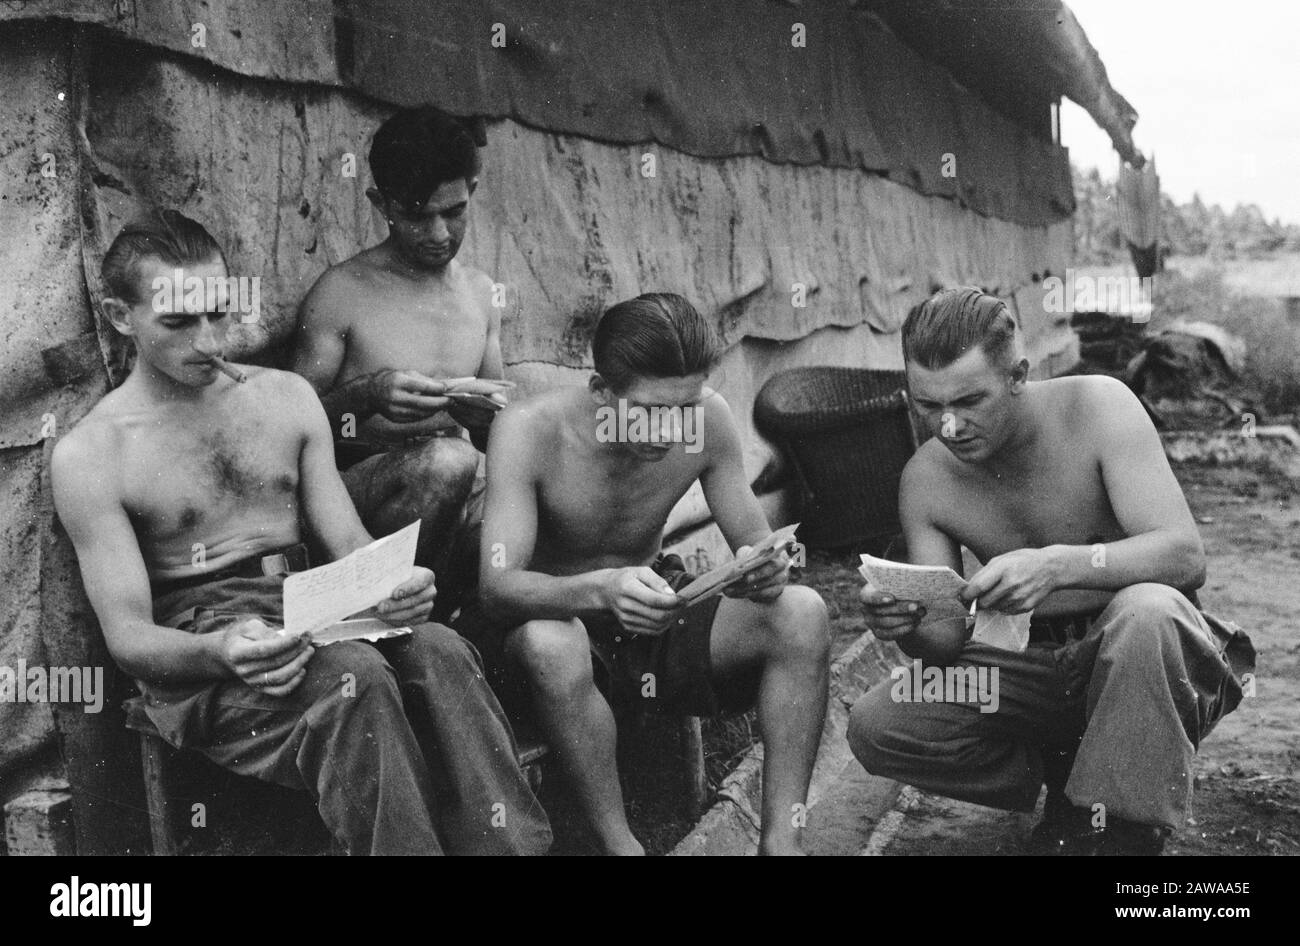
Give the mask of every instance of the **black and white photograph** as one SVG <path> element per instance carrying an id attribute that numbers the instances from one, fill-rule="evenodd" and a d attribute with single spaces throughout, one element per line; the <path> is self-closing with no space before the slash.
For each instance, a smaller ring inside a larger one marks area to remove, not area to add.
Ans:
<path id="1" fill-rule="evenodd" d="M 148 891 L 89 871 L 108 854 L 161 879 L 168 856 L 235 878 L 248 858 L 404 855 L 988 857 L 1027 891 L 1090 861 L 1096 909 L 1111 918 L 1249 919 L 1248 860 L 1300 854 L 1300 125 L 1296 7 L 1266 0 L 640 0 L 0 0 L 0 853 L 62 863 L 36 914 L 151 923 Z M 896 872 L 863 863 L 879 894 Z"/>

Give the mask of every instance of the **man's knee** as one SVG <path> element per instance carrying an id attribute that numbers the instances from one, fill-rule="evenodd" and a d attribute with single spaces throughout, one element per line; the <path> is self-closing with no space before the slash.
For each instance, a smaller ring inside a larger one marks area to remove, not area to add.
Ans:
<path id="1" fill-rule="evenodd" d="M 1107 645 L 1114 647 L 1158 649 L 1162 641 L 1178 639 L 1177 618 L 1198 619 L 1195 609 L 1189 600 L 1174 587 L 1157 583 L 1140 583 L 1125 587 L 1115 594 L 1101 619 L 1109 627 Z"/>
<path id="2" fill-rule="evenodd" d="M 805 586 L 793 585 L 787 587 L 782 594 L 766 611 L 766 621 L 777 653 L 772 656 L 823 662 L 828 661 L 830 648 L 828 615 L 825 602 L 815 590 Z"/>
<path id="3" fill-rule="evenodd" d="M 458 633 L 438 623 L 426 622 L 412 626 L 412 635 L 387 642 L 385 652 L 402 682 L 406 684 L 430 681 L 436 686 L 456 684 L 483 677 L 484 672 L 481 658 L 472 644 Z"/>
<path id="4" fill-rule="evenodd" d="M 350 713 L 358 706 L 401 706 L 401 698 L 395 673 L 380 653 L 368 645 L 358 642 L 341 642 L 318 650 L 312 657 L 314 688 L 317 693 L 316 706 L 346 708 Z"/>
<path id="5" fill-rule="evenodd" d="M 506 643 L 506 655 L 523 673 L 535 695 L 544 699 L 570 700 L 594 686 L 590 649 L 585 629 L 579 620 L 563 621 L 537 620 L 526 623 L 512 631 Z"/>
<path id="6" fill-rule="evenodd" d="M 480 662 L 476 651 L 471 643 L 453 630 L 440 623 L 426 622 L 413 627 L 412 646 L 422 663 L 432 667 L 443 668 L 454 672 L 467 671 L 478 672 Z"/>
<path id="7" fill-rule="evenodd" d="M 460 438 L 441 437 L 428 441 L 416 455 L 406 469 L 404 478 L 408 487 L 425 490 L 433 497 L 455 497 L 457 502 L 463 502 L 472 489 L 479 463 L 479 454 L 472 444 Z"/>
<path id="8" fill-rule="evenodd" d="M 878 685 L 859 698 L 851 709 L 846 736 L 851 750 L 865 770 L 873 774 L 886 774 L 887 760 L 893 757 L 892 747 L 896 740 L 894 735 L 899 722 L 899 704 L 891 699 L 889 685 Z"/>

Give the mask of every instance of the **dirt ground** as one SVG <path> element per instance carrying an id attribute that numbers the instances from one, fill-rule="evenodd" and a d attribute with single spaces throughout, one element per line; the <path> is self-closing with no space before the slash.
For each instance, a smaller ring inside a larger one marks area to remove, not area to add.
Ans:
<path id="1" fill-rule="evenodd" d="M 1178 471 L 1204 539 L 1209 560 L 1207 582 L 1202 595 L 1204 608 L 1241 625 L 1251 637 L 1258 653 L 1255 692 L 1204 741 L 1198 759 L 1192 818 L 1166 849 L 1169 854 L 1300 854 L 1300 485 L 1283 478 L 1247 470 L 1184 466 Z"/>

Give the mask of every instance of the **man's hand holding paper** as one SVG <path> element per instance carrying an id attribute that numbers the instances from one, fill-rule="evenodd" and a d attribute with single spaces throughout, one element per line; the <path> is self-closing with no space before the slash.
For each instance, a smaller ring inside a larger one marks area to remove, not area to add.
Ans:
<path id="1" fill-rule="evenodd" d="M 230 671 L 247 685 L 271 696 L 288 696 L 306 676 L 306 665 L 314 652 L 310 636 L 303 634 L 285 634 L 258 619 L 254 618 L 231 625 L 224 631 L 221 643 L 221 657 Z"/>
<path id="2" fill-rule="evenodd" d="M 757 569 L 749 572 L 723 590 L 724 595 L 735 598 L 744 598 L 762 603 L 769 603 L 778 599 L 789 580 L 789 573 L 792 561 L 786 548 L 782 547 L 777 551 L 776 556 Z M 742 546 L 737 552 L 737 562 L 743 561 L 755 551 L 749 546 Z"/>
<path id="3" fill-rule="evenodd" d="M 795 523 L 777 530 L 753 547 L 743 546 L 738 549 L 736 558 L 697 577 L 686 586 L 676 591 L 680 603 L 690 606 L 719 594 L 765 602 L 770 602 L 779 597 L 788 580 L 788 573 L 791 563 L 788 553 L 799 524 Z"/>
<path id="4" fill-rule="evenodd" d="M 425 622 L 428 618 L 436 598 L 435 575 L 430 569 L 414 565 L 410 578 L 395 588 L 390 596 L 375 607 L 375 611 L 382 620 L 393 626 Z"/>
<path id="5" fill-rule="evenodd" d="M 898 600 L 878 588 L 868 580 L 860 591 L 859 596 L 867 615 L 867 625 L 880 640 L 895 641 L 913 632 L 920 624 L 926 613 L 924 606 L 917 600 Z"/>
<path id="6" fill-rule="evenodd" d="M 1007 614 L 998 608 L 970 605 L 980 594 L 974 579 L 968 583 L 950 568 L 902 564 L 863 555 L 860 571 L 868 583 L 859 594 L 867 612 L 869 626 L 879 639 L 897 641 L 923 626 L 943 622 L 961 622 L 958 627 L 965 627 L 973 614 L 975 623 L 970 640 L 1020 653 L 1028 645 L 1029 613 Z M 989 578 L 1003 574 L 1002 570 L 994 570 Z"/>
<path id="7" fill-rule="evenodd" d="M 971 578 L 961 596 L 967 602 L 978 599 L 980 609 L 1010 613 L 1032 612 L 1056 587 L 1060 569 L 1055 557 L 1049 549 L 1026 548 L 995 556 Z"/>
<path id="8" fill-rule="evenodd" d="M 633 633 L 655 636 L 664 634 L 677 612 L 680 602 L 666 581 L 651 568 L 639 566 L 611 570 L 602 587 L 603 602 L 606 609 L 614 614 L 622 627 Z"/>
<path id="9" fill-rule="evenodd" d="M 331 642 L 364 635 L 367 639 L 392 635 L 391 625 L 426 620 L 436 593 L 432 571 L 413 565 L 420 523 L 418 521 L 326 565 L 289 575 L 284 582 L 285 633 L 310 635 L 313 640 Z M 380 621 L 344 622 L 364 613 L 379 615 Z M 343 623 L 352 623 L 351 632 Z"/>

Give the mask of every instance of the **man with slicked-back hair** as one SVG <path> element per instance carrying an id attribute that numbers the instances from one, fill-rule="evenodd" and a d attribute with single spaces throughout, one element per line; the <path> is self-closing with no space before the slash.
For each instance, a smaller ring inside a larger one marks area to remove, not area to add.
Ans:
<path id="1" fill-rule="evenodd" d="M 682 608 L 673 592 L 690 580 L 679 557 L 660 552 L 666 523 L 673 508 L 697 480 L 723 537 L 738 554 L 766 537 L 771 529 L 744 473 L 739 433 L 725 400 L 705 384 L 721 350 L 712 326 L 680 295 L 654 292 L 617 304 L 602 315 L 593 340 L 594 371 L 587 386 L 562 389 L 508 407 L 494 424 L 488 454 L 488 485 L 480 568 L 481 602 L 466 609 L 454 626 L 478 645 L 498 683 L 529 701 L 604 852 L 639 855 L 643 848 L 628 828 L 616 767 L 614 719 L 609 704 L 595 684 L 593 657 L 610 689 L 646 706 L 699 715 L 756 704 L 765 749 L 760 854 L 795 854 L 827 699 L 828 641 L 826 607 L 813 589 L 787 585 L 790 561 L 786 555 L 756 571 L 726 596 Z"/>
<path id="2" fill-rule="evenodd" d="M 310 792 L 334 840 L 349 854 L 544 853 L 550 842 L 549 824 L 516 761 L 512 731 L 471 647 L 449 628 L 427 621 L 435 597 L 434 574 L 419 566 L 375 610 L 380 619 L 411 632 L 372 644 L 354 639 L 317 647 L 309 635 L 283 633 L 283 586 L 287 574 L 342 557 L 371 542 L 335 468 L 330 427 L 308 382 L 293 373 L 223 361 L 229 319 L 224 254 L 203 226 L 175 211 L 162 209 L 125 226 L 103 259 L 105 317 L 135 346 L 135 367 L 122 385 L 104 397 L 54 448 L 52 478 L 55 507 L 75 547 L 86 591 L 114 660 L 142 686 L 146 714 L 164 740 L 243 775 Z M 213 293 L 186 294 L 181 308 L 164 289 L 171 280 L 213 285 Z"/>
<path id="3" fill-rule="evenodd" d="M 1184 823 L 1192 791 L 1192 756 L 1201 739 L 1243 696 L 1237 677 L 1254 663 L 1246 636 L 1199 610 L 1195 593 L 1206 577 L 1201 539 L 1158 437 L 1138 399 L 1118 380 L 1075 376 L 1031 383 L 1017 323 L 1002 300 L 974 288 L 943 290 L 912 310 L 902 330 L 910 399 L 933 435 L 906 465 L 900 488 L 900 513 L 911 563 L 962 569 L 962 546 L 982 562 L 963 594 L 981 610 L 1031 616 L 1029 646 L 1022 652 L 973 640 L 969 620 L 926 621 L 921 602 L 895 600 L 868 584 L 861 593 L 872 631 L 924 665 L 988 674 L 998 689 L 996 703 L 981 704 L 971 694 L 924 697 L 897 686 L 894 675 L 868 692 L 852 710 L 849 743 L 866 769 L 943 795 L 1000 808 L 1032 810 L 1046 781 L 1048 803 L 1033 840 L 1045 850 L 1078 853 L 1159 853 L 1169 832 Z"/>

